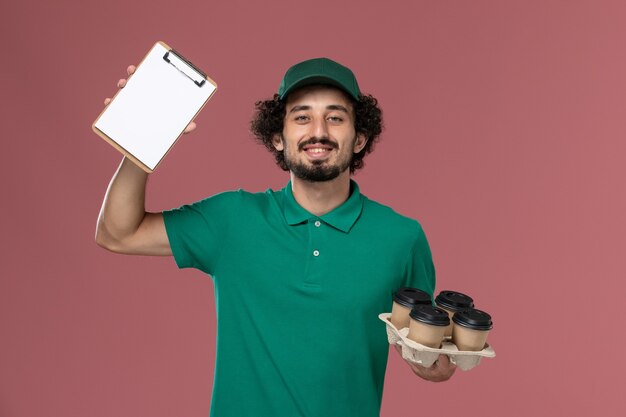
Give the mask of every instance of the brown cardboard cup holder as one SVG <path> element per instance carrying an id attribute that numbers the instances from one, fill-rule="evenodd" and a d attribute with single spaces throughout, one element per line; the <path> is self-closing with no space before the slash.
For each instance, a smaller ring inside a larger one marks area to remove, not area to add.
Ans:
<path id="1" fill-rule="evenodd" d="M 471 369 L 478 365 L 483 357 L 487 358 L 491 358 L 495 357 L 495 350 L 487 343 L 482 351 L 459 351 L 455 344 L 450 341 L 450 338 L 445 338 L 441 348 L 437 349 L 422 345 L 412 340 L 407 338 L 409 328 L 398 329 L 391 323 L 390 319 L 391 313 L 383 313 L 378 316 L 380 320 L 385 323 L 389 343 L 392 345 L 400 345 L 402 349 L 402 357 L 407 360 L 425 367 L 431 367 L 441 353 L 449 356 L 452 363 L 456 364 L 458 368 L 464 371 Z"/>

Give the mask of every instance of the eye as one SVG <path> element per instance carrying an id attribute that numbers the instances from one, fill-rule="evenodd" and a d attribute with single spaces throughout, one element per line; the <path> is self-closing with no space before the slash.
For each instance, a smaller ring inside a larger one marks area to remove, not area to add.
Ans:
<path id="1" fill-rule="evenodd" d="M 295 116 L 294 120 L 300 122 L 306 121 L 308 120 L 308 116 L 304 115 L 299 115 Z"/>
<path id="2" fill-rule="evenodd" d="M 329 121 L 337 123 L 341 123 L 343 120 L 343 118 L 338 116 L 329 116 L 328 119 Z"/>

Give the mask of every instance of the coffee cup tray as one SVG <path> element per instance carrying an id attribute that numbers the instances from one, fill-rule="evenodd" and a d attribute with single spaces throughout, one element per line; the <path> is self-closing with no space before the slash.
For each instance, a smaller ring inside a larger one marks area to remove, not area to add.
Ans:
<path id="1" fill-rule="evenodd" d="M 380 320 L 385 323 L 389 344 L 394 345 L 400 345 L 402 348 L 402 357 L 407 360 L 425 367 L 431 367 L 441 353 L 449 356 L 451 362 L 457 365 L 457 367 L 464 371 L 471 369 L 478 365 L 483 357 L 490 358 L 495 357 L 495 351 L 488 343 L 482 351 L 459 351 L 456 345 L 452 343 L 449 337 L 445 338 L 440 349 L 436 349 L 420 344 L 412 340 L 407 337 L 409 330 L 408 328 L 397 329 L 390 321 L 391 313 L 383 313 L 378 316 Z"/>

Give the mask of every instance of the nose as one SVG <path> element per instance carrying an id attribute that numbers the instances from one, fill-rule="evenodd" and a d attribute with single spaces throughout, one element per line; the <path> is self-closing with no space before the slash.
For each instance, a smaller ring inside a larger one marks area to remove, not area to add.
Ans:
<path id="1" fill-rule="evenodd" d="M 311 125 L 311 136 L 314 137 L 321 139 L 322 138 L 328 138 L 328 131 L 326 121 L 323 117 L 321 118 L 316 118 Z"/>

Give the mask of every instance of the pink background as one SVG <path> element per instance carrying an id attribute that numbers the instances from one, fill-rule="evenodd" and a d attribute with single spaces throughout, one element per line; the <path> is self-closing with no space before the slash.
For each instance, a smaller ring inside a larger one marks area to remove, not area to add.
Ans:
<path id="1" fill-rule="evenodd" d="M 626 7 L 622 1 L 524 1 L 250 2 L 133 1 L 2 2 L 0 16 L 3 41 L 0 113 L 2 119 L 0 321 L 0 416 L 208 416 L 214 367 L 215 319 L 212 281 L 197 270 L 178 271 L 172 259 L 114 255 L 96 246 L 93 239 L 96 219 L 107 184 L 122 157 L 89 129 L 129 64 L 137 63 L 156 40 L 166 41 L 204 69 L 220 87 L 198 118 L 198 130 L 178 143 L 149 181 L 147 209 L 154 211 L 174 207 L 228 189 L 262 190 L 282 187 L 288 179 L 264 149 L 252 142 L 247 128 L 255 100 L 271 96 L 287 66 L 310 57 L 327 56 L 354 68 L 363 90 L 379 98 L 388 129 L 357 179 L 366 195 L 421 221 L 429 237 L 438 274 L 438 288 L 465 291 L 494 316 L 495 327 L 490 339 L 498 355 L 470 372 L 458 371 L 451 381 L 435 385 L 418 379 L 395 353 L 391 351 L 381 415 L 558 416 L 616 415 L 625 382 L 623 315 L 625 257 L 626 99 Z"/>

